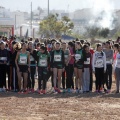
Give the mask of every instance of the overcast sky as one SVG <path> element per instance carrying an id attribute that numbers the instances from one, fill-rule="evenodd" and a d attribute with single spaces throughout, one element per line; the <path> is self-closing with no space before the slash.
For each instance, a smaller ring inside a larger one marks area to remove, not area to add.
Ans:
<path id="1" fill-rule="evenodd" d="M 76 10 L 77 9 L 88 8 L 92 8 L 94 5 L 94 1 L 102 1 L 100 0 L 49 0 L 50 2 L 50 9 L 58 9 L 56 10 L 60 9 L 71 12 L 72 11 Z M 47 8 L 47 4 L 48 0 L 0 0 L 0 6 L 2 6 L 6 8 L 12 10 L 10 11 L 19 10 L 29 12 L 30 12 L 30 5 L 32 1 L 33 4 L 33 10 L 35 10 L 39 5 L 42 8 Z M 112 4 L 116 9 L 120 9 L 120 0 L 107 0 L 108 1 L 109 1 L 111 5 L 112 2 Z M 104 6 L 104 1 L 107 1 L 105 0 L 103 0 L 103 4 Z"/>

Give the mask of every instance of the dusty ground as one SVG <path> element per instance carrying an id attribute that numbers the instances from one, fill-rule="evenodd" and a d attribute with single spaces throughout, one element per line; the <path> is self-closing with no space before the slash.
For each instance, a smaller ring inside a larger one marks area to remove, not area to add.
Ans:
<path id="1" fill-rule="evenodd" d="M 50 94 L 50 93 L 45 95 L 31 94 L 23 95 L 15 93 L 9 92 L 7 93 L 0 93 L 0 120 L 120 120 L 120 94 L 116 94 L 113 92 L 109 94 L 98 94 L 94 93 L 80 94 L 75 94 L 77 93 L 71 94 L 62 94 L 64 93 L 58 94 Z M 113 91 L 115 88 L 115 82 L 113 85 Z M 48 85 L 49 87 L 49 82 Z"/>

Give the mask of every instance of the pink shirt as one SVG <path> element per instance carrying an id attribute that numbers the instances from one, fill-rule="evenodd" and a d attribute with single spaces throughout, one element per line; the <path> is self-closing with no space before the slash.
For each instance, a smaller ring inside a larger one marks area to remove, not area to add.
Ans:
<path id="1" fill-rule="evenodd" d="M 71 54 L 71 58 L 69 62 L 69 64 L 74 64 L 74 60 L 75 62 L 74 57 L 73 48 L 71 48 L 69 49 Z"/>

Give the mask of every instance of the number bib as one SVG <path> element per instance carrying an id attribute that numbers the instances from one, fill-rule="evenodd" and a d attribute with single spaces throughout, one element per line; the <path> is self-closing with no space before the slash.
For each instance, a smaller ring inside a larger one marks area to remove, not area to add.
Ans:
<path id="1" fill-rule="evenodd" d="M 84 61 L 84 64 L 88 64 L 86 65 L 90 64 L 90 58 L 87 58 L 87 61 Z"/>
<path id="2" fill-rule="evenodd" d="M 27 64 L 27 56 L 20 56 L 20 62 L 18 63 L 23 64 Z"/>
<path id="3" fill-rule="evenodd" d="M 68 55 L 64 55 L 64 58 L 67 59 L 68 57 Z"/>
<path id="4" fill-rule="evenodd" d="M 34 61 L 34 59 L 32 55 L 30 55 L 30 61 Z"/>
<path id="5" fill-rule="evenodd" d="M 81 59 L 81 55 L 79 54 L 75 54 L 75 60 L 77 60 Z"/>
<path id="6" fill-rule="evenodd" d="M 47 65 L 47 60 L 43 59 L 40 59 L 39 62 L 39 66 L 41 66 L 46 67 Z"/>
<path id="7" fill-rule="evenodd" d="M 54 55 L 54 61 L 56 62 L 60 62 L 61 60 L 61 55 Z"/>
<path id="8" fill-rule="evenodd" d="M 7 57 L 0 57 L 0 60 L 5 61 L 7 61 Z"/>
<path id="9" fill-rule="evenodd" d="M 96 62 L 96 66 L 99 67 L 103 67 L 103 60 L 102 59 L 98 59 Z"/>

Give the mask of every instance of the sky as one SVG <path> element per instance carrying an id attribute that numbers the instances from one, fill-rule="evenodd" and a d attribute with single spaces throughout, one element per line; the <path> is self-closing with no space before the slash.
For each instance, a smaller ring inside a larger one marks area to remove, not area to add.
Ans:
<path id="1" fill-rule="evenodd" d="M 76 9 L 91 8 L 94 6 L 94 2 L 100 1 L 102 0 L 49 0 L 50 2 L 50 10 L 56 9 L 59 10 L 63 10 L 71 12 L 75 11 Z M 30 7 L 32 1 L 33 6 L 33 10 L 37 9 L 38 5 L 39 6 L 42 8 L 47 8 L 47 6 L 48 0 L 0 0 L 0 6 L 2 6 L 6 8 L 11 10 L 12 11 L 19 10 L 21 11 L 30 12 Z M 112 5 L 115 7 L 113 8 L 120 9 L 120 0 L 108 0 L 107 1 L 109 1 L 110 5 L 112 2 Z M 104 3 L 105 0 L 103 0 L 103 5 L 105 8 Z"/>

